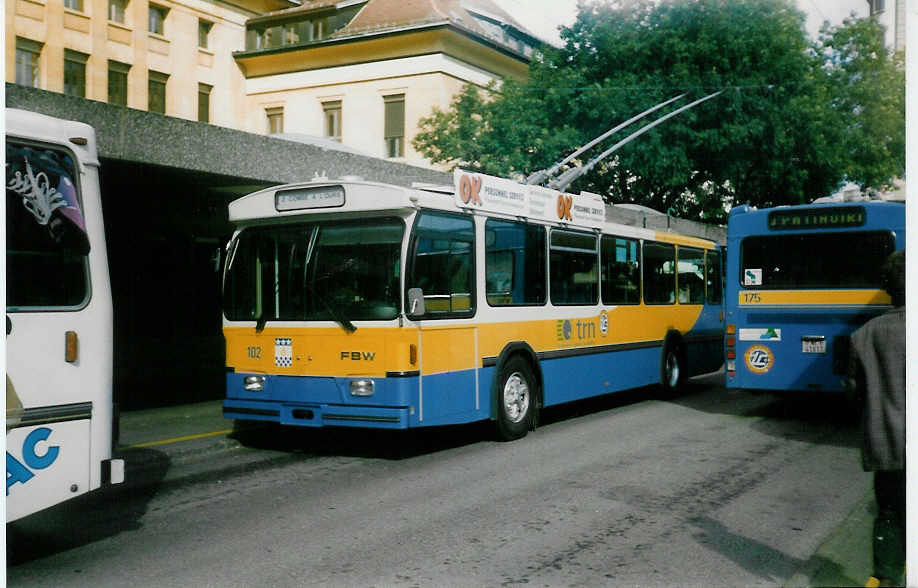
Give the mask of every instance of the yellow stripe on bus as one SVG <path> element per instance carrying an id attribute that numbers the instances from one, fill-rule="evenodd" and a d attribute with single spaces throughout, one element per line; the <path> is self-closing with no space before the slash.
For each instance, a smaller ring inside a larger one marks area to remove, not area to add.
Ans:
<path id="1" fill-rule="evenodd" d="M 577 317 L 545 320 L 524 320 L 495 323 L 439 323 L 431 321 L 420 330 L 413 327 L 362 327 L 350 334 L 339 328 L 269 327 L 257 334 L 252 327 L 225 327 L 227 365 L 240 372 L 333 377 L 383 377 L 388 372 L 407 372 L 420 370 L 426 375 L 481 367 L 482 358 L 497 357 L 507 344 L 513 341 L 524 341 L 537 352 L 543 352 L 662 340 L 670 328 L 686 334 L 697 321 L 702 305 L 614 306 Z M 421 360 L 413 365 L 410 361 L 413 344 Z"/>
<path id="2" fill-rule="evenodd" d="M 891 303 L 891 299 L 883 290 L 871 289 L 852 290 L 785 290 L 775 291 L 747 290 L 739 292 L 739 306 L 850 306 L 875 305 L 887 305 Z"/>
<path id="3" fill-rule="evenodd" d="M 665 232 L 656 231 L 654 238 L 657 241 L 687 246 L 691 246 L 706 249 L 714 249 L 714 243 L 708 240 Z"/>

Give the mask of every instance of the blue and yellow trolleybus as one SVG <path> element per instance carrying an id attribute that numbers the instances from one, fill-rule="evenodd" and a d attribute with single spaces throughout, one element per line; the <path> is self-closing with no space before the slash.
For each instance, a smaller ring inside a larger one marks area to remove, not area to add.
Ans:
<path id="1" fill-rule="evenodd" d="M 905 207 L 903 202 L 861 201 L 777 207 L 759 210 L 745 205 L 734 208 L 729 216 L 726 297 L 727 322 L 725 340 L 727 388 L 779 391 L 818 391 L 842 393 L 845 387 L 850 334 L 869 319 L 888 308 L 891 300 L 880 286 L 880 267 L 889 254 L 905 247 Z"/>
<path id="2" fill-rule="evenodd" d="M 492 419 L 503 439 L 519 438 L 534 426 L 538 408 L 606 393 L 658 383 L 673 389 L 688 375 L 715 371 L 722 363 L 722 268 L 719 247 L 712 241 L 607 223 L 602 198 L 588 194 L 573 195 L 457 169 L 452 186 L 412 188 L 353 180 L 320 180 L 265 189 L 230 203 L 229 215 L 237 230 L 228 246 L 224 277 L 224 330 L 228 371 L 224 413 L 227 418 L 317 427 L 330 425 L 403 429 Z"/>

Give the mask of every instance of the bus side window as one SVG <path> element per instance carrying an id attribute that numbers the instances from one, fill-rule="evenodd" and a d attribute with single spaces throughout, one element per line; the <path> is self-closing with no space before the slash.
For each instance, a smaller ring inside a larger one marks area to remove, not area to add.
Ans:
<path id="1" fill-rule="evenodd" d="M 550 294 L 553 305 L 592 305 L 598 302 L 599 260 L 596 235 L 564 230 L 554 229 L 551 233 L 549 264 L 550 272 Z"/>
<path id="2" fill-rule="evenodd" d="M 643 265 L 644 299 L 646 304 L 670 304 L 675 302 L 675 249 L 674 245 L 652 242 L 644 242 L 643 251 Z"/>
<path id="3" fill-rule="evenodd" d="M 604 235 L 601 240 L 601 280 L 602 300 L 604 304 L 638 304 L 640 300 L 640 274 L 638 248 L 638 241 L 609 235 Z"/>
<path id="4" fill-rule="evenodd" d="M 707 294 L 707 302 L 711 304 L 720 304 L 722 301 L 722 280 L 721 257 L 720 253 L 708 250 L 706 254 Z"/>
<path id="5" fill-rule="evenodd" d="M 678 298 L 680 304 L 703 304 L 705 300 L 705 278 L 704 251 L 700 249 L 689 248 L 680 246 L 678 250 L 678 280 L 679 294 Z"/>
<path id="6" fill-rule="evenodd" d="M 474 225 L 471 218 L 447 214 L 425 212 L 420 214 L 414 228 L 412 240 L 412 255 L 406 290 L 414 287 L 421 288 L 424 294 L 426 315 L 440 317 L 460 315 L 465 316 L 473 314 L 475 309 L 474 282 Z"/>
<path id="7" fill-rule="evenodd" d="M 494 219 L 487 219 L 486 224 L 486 266 L 485 270 L 487 302 L 492 306 L 545 304 L 545 230 L 542 226 Z"/>

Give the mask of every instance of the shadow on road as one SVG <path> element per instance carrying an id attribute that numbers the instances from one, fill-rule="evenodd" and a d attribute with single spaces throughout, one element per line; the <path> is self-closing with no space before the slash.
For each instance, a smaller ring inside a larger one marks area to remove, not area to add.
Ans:
<path id="1" fill-rule="evenodd" d="M 822 393 L 799 392 L 783 395 L 764 392 L 728 390 L 723 389 L 723 371 L 688 379 L 678 393 L 666 393 L 661 386 L 651 386 L 614 393 L 543 409 L 540 424 L 547 425 L 640 403 L 644 401 L 660 401 L 711 414 L 729 415 L 753 420 L 752 427 L 756 430 L 782 439 L 797 438 L 801 441 L 845 447 L 859 447 L 859 414 L 855 412 L 838 396 Z"/>
<path id="2" fill-rule="evenodd" d="M 402 431 L 337 427 L 307 428 L 250 421 L 237 422 L 231 437 L 247 448 L 313 456 L 341 456 L 399 460 L 473 444 L 491 438 L 491 428 L 488 422 Z"/>
<path id="3" fill-rule="evenodd" d="M 7 538 L 6 548 L 7 564 L 12 566 L 85 545 L 127 531 L 138 529 L 150 501 L 159 490 L 159 483 L 164 477 L 170 466 L 170 459 L 165 453 L 149 449 L 131 449 L 118 456 L 125 459 L 125 483 L 107 487 L 81 496 L 8 524 L 6 528 Z"/>
<path id="4" fill-rule="evenodd" d="M 706 375 L 689 381 L 683 393 L 675 397 L 663 400 L 691 409 L 709 413 L 755 419 L 752 426 L 755 430 L 781 438 L 798 438 L 802 441 L 846 447 L 860 447 L 860 439 L 858 435 L 860 414 L 837 395 L 814 392 L 796 392 L 783 394 L 761 391 L 735 390 L 725 390 L 722 385 L 723 373 Z M 787 425 L 806 425 L 791 427 Z"/>
<path id="5" fill-rule="evenodd" d="M 710 549 L 729 559 L 747 571 L 756 575 L 767 583 L 776 584 L 791 576 L 804 562 L 788 555 L 759 541 L 734 533 L 719 522 L 708 517 L 703 516 L 694 518 L 690 521 L 697 530 L 692 534 L 695 540 Z"/>
<path id="6" fill-rule="evenodd" d="M 549 407 L 543 408 L 540 417 L 540 425 L 545 426 L 572 419 L 619 408 L 648 400 L 656 399 L 663 390 L 656 386 L 651 386 L 617 392 Z"/>

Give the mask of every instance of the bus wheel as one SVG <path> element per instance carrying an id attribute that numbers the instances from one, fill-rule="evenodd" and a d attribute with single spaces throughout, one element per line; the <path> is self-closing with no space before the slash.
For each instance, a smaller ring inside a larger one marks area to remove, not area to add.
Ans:
<path id="1" fill-rule="evenodd" d="M 534 377 L 528 363 L 520 357 L 511 357 L 502 367 L 498 381 L 498 399 L 497 431 L 500 438 L 506 441 L 514 440 L 524 437 L 530 427 L 535 409 L 535 398 L 536 386 Z"/>
<path id="2" fill-rule="evenodd" d="M 685 377 L 685 369 L 681 346 L 677 343 L 673 342 L 668 342 L 665 346 L 663 356 L 661 370 L 661 381 L 663 388 L 665 394 L 673 394 L 677 392 L 681 386 Z"/>

